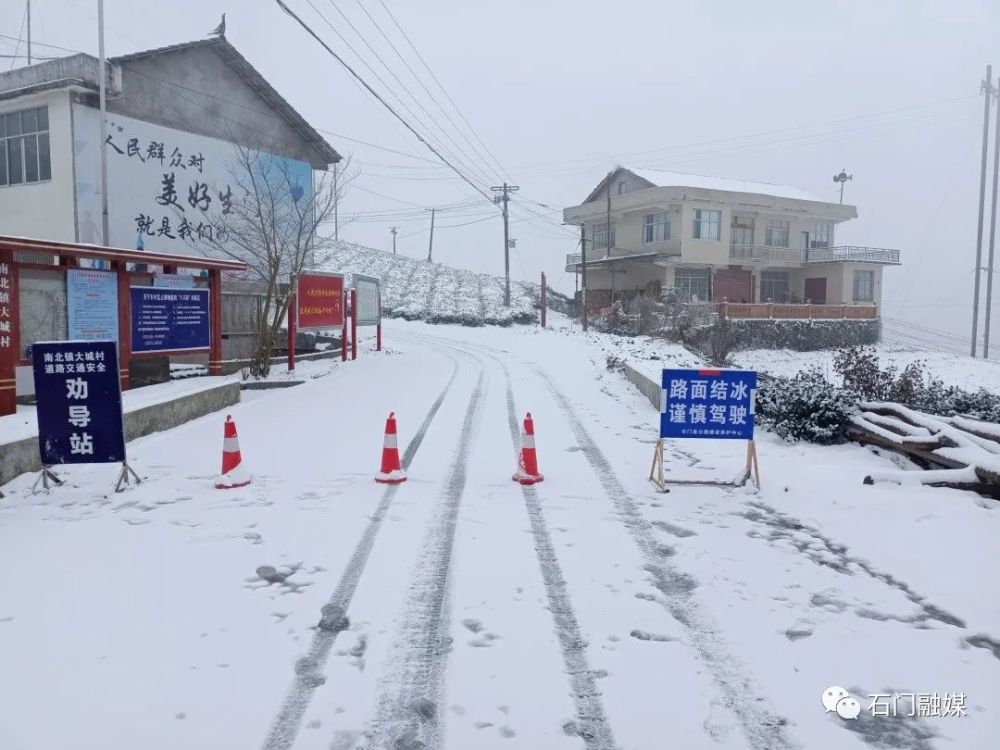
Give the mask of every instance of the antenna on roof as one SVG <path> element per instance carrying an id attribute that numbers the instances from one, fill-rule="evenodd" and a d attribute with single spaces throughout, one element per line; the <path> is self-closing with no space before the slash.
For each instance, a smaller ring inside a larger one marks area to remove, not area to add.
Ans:
<path id="1" fill-rule="evenodd" d="M 226 22 L 225 17 L 226 13 L 223 13 L 220 24 L 209 34 L 211 35 L 215 35 L 221 38 L 225 37 Z"/>

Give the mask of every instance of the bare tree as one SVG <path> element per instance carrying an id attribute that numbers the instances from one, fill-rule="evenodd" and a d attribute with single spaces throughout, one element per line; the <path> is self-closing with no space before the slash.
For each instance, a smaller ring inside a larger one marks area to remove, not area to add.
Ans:
<path id="1" fill-rule="evenodd" d="M 302 169 L 301 164 L 247 146 L 239 145 L 235 147 L 229 171 L 232 182 L 230 199 L 217 201 L 212 223 L 217 230 L 208 241 L 212 250 L 246 263 L 252 277 L 263 285 L 262 302 L 259 308 L 258 337 L 249 368 L 251 376 L 263 377 L 268 374 L 274 345 L 286 316 L 294 280 L 312 261 L 316 253 L 333 246 L 331 226 L 337 206 L 352 178 L 348 159 L 338 165 L 339 178 L 336 187 L 331 175 Z"/>

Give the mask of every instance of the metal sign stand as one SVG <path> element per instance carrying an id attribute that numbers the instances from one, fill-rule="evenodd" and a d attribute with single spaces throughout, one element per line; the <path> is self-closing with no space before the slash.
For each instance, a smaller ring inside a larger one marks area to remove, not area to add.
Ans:
<path id="1" fill-rule="evenodd" d="M 142 481 L 138 474 L 129 466 L 127 460 L 122 462 L 122 468 L 117 481 L 115 489 L 116 493 L 122 492 L 125 486 L 131 485 L 130 484 L 129 474 L 134 477 L 136 485 L 141 484 Z"/>
<path id="2" fill-rule="evenodd" d="M 671 480 L 670 484 L 692 486 L 710 486 L 735 487 L 744 486 L 752 477 L 755 487 L 759 490 L 761 486 L 758 458 L 754 439 L 747 442 L 746 463 L 742 471 L 737 478 L 731 481 L 707 480 Z M 649 481 L 653 483 L 661 493 L 669 493 L 665 476 L 665 467 L 664 452 L 667 441 L 663 438 L 658 438 L 655 445 L 653 460 L 649 477 Z"/>
<path id="3" fill-rule="evenodd" d="M 54 482 L 56 486 L 61 486 L 65 483 L 47 466 L 43 466 L 42 471 L 36 479 L 31 490 L 32 494 L 37 494 L 37 489 L 40 482 L 47 494 L 50 490 L 49 481 Z"/>

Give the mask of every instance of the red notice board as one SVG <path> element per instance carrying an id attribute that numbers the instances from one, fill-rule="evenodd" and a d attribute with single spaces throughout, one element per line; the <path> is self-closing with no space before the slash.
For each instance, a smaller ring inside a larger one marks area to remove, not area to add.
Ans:
<path id="1" fill-rule="evenodd" d="M 296 300 L 297 325 L 298 329 L 317 328 L 337 328 L 343 325 L 343 296 L 344 280 L 342 274 L 330 274 L 314 272 L 298 276 Z"/>

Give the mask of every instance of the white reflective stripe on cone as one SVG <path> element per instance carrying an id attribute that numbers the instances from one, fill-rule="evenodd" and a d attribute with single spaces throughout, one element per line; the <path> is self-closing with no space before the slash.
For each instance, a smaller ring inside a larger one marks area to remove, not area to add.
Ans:
<path id="1" fill-rule="evenodd" d="M 386 433 L 384 441 L 384 448 L 397 448 L 397 434 Z"/>
<path id="2" fill-rule="evenodd" d="M 534 436 L 529 434 L 524 434 L 522 440 L 522 448 L 526 449 L 530 449 L 534 450 L 535 448 Z"/>
<path id="3" fill-rule="evenodd" d="M 231 438 L 224 438 L 223 448 L 223 452 L 231 453 L 240 451 L 238 440 L 235 436 Z"/>

